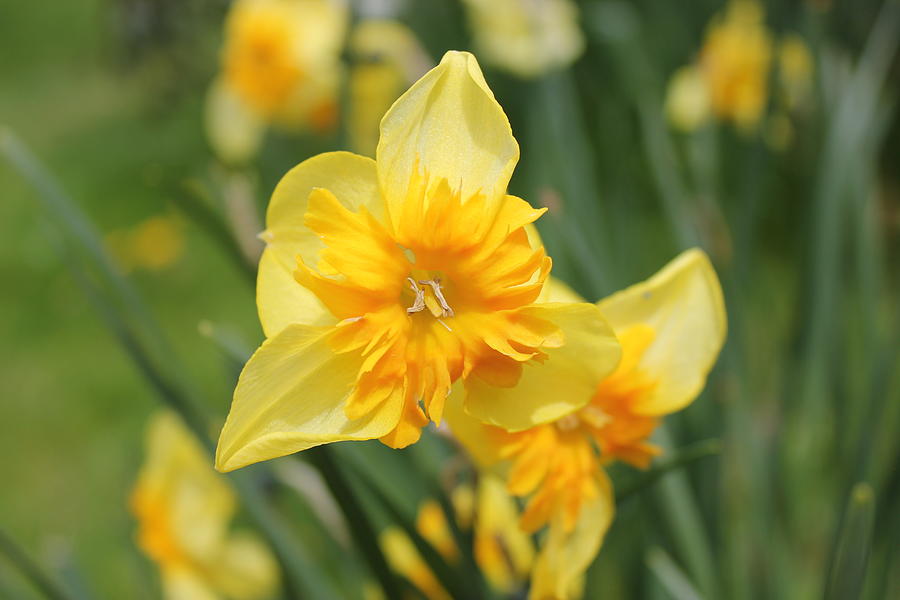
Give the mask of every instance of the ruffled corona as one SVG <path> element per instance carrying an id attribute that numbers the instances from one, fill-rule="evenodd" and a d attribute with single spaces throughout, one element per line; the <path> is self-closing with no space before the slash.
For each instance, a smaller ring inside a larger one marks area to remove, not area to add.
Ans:
<path id="1" fill-rule="evenodd" d="M 464 202 L 443 179 L 427 197 L 427 176 L 410 185 L 410 195 L 395 226 L 383 225 L 364 208 L 355 213 L 343 207 L 331 192 L 319 188 L 311 194 L 304 224 L 326 243 L 315 269 L 300 260 L 294 278 L 314 293 L 340 322 L 331 341 L 335 352 L 360 351 L 363 359 L 354 391 L 345 404 L 346 417 L 355 420 L 381 407 L 389 398 L 402 398 L 404 408 L 398 426 L 382 440 L 393 447 L 403 447 L 418 440 L 420 429 L 431 419 L 438 423 L 452 382 L 473 372 L 487 380 L 513 385 L 523 362 L 544 358 L 543 347 L 557 347 L 563 342 L 560 330 L 548 320 L 517 310 L 532 303 L 540 292 L 552 264 L 542 248 L 532 249 L 523 228 L 543 212 L 512 196 L 506 196 L 493 222 L 479 219 L 485 210 L 484 197 L 475 196 Z"/>

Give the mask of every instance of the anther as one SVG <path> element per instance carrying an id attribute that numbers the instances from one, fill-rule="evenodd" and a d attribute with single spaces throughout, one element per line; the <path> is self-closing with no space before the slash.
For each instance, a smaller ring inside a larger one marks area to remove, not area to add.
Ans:
<path id="1" fill-rule="evenodd" d="M 407 278 L 415 295 L 413 306 L 407 308 L 407 313 L 411 314 L 419 312 L 425 309 L 426 307 L 424 300 L 425 291 L 419 288 L 415 280 L 408 276 Z"/>
<path id="2" fill-rule="evenodd" d="M 451 307 L 450 307 L 442 293 L 440 285 L 440 278 L 436 278 L 432 280 L 421 280 L 417 283 L 430 286 L 443 311 L 441 315 L 443 317 L 453 317 L 455 313 Z"/>

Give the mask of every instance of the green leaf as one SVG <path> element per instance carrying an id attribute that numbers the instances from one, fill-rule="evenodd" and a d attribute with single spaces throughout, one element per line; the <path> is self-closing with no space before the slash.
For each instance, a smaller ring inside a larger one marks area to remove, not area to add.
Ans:
<path id="1" fill-rule="evenodd" d="M 37 563 L 30 558 L 13 540 L 0 529 L 0 556 L 5 556 L 11 565 L 15 568 L 43 594 L 48 600 L 74 600 L 76 599 L 65 590 Z"/>
<path id="2" fill-rule="evenodd" d="M 377 533 L 341 469 L 332 455 L 331 448 L 324 445 L 308 449 L 303 454 L 319 471 L 347 521 L 350 532 L 358 549 L 363 555 L 373 574 L 379 582 L 387 598 L 402 598 L 400 582 L 391 570 L 378 543 Z"/>
<path id="3" fill-rule="evenodd" d="M 664 589 L 676 600 L 701 600 L 702 596 L 697 591 L 680 567 L 675 563 L 669 554 L 659 547 L 651 547 L 645 557 L 645 562 L 650 571 L 654 574 Z"/>
<path id="4" fill-rule="evenodd" d="M 838 539 L 833 547 L 830 574 L 824 596 L 826 600 L 836 600 L 861 597 L 870 555 L 872 532 L 875 514 L 875 506 L 874 491 L 868 483 L 858 483 L 853 488 L 850 494 L 849 502 Z"/>
<path id="5" fill-rule="evenodd" d="M 618 486 L 616 493 L 616 503 L 619 504 L 645 491 L 665 475 L 671 472 L 687 466 L 701 459 L 718 455 L 721 451 L 721 443 L 716 439 L 711 439 L 692 444 L 680 449 L 664 460 L 656 462 L 653 467 L 625 485 Z"/>
<path id="6" fill-rule="evenodd" d="M 412 518 L 393 501 L 381 488 L 368 471 L 351 464 L 356 480 L 364 484 L 365 488 L 373 497 L 388 515 L 394 524 L 400 527 L 410 539 L 423 559 L 446 591 L 454 598 L 476 599 L 482 597 L 482 590 L 476 585 L 477 577 L 476 573 L 468 573 L 461 575 L 455 571 L 418 531 Z"/>

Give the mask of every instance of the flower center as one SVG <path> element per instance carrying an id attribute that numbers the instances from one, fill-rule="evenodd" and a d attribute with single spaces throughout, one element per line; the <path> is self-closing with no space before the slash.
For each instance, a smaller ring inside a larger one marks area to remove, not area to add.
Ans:
<path id="1" fill-rule="evenodd" d="M 411 289 L 415 295 L 412 306 L 407 308 L 407 314 L 413 314 L 428 309 L 435 318 L 444 318 L 453 317 L 455 314 L 443 294 L 440 278 L 417 280 L 407 276 Z"/>

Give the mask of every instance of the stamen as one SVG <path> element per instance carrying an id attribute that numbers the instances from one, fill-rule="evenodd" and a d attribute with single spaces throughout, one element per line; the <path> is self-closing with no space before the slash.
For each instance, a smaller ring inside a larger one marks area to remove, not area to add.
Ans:
<path id="1" fill-rule="evenodd" d="M 415 280 L 408 276 L 407 278 L 415 295 L 413 306 L 407 308 L 407 313 L 411 314 L 419 312 L 425 309 L 426 307 L 424 300 L 425 291 L 419 288 Z"/>
<path id="2" fill-rule="evenodd" d="M 436 278 L 432 280 L 421 280 L 417 283 L 424 285 L 429 285 L 432 289 L 433 293 L 438 301 L 443 311 L 441 315 L 443 317 L 453 317 L 455 313 L 449 305 L 443 295 L 440 285 L 440 278 Z"/>

